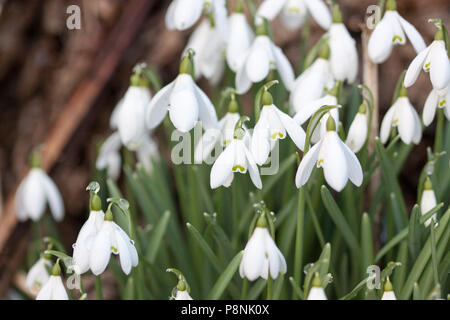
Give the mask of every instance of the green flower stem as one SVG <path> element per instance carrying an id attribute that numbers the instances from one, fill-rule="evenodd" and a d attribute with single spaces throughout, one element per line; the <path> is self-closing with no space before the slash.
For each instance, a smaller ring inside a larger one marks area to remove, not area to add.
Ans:
<path id="1" fill-rule="evenodd" d="M 435 285 L 439 284 L 438 264 L 436 252 L 436 241 L 435 232 L 434 221 L 432 221 L 429 227 L 430 228 L 431 238 L 431 253 L 432 259 L 433 273 L 435 284 Z"/>
<path id="2" fill-rule="evenodd" d="M 444 126 L 445 122 L 444 116 L 444 112 L 443 108 L 438 108 L 438 112 L 436 129 L 434 145 L 434 150 L 432 150 L 436 153 L 442 151 L 443 141 Z M 438 160 L 435 164 L 435 172 L 438 172 L 438 168 L 439 162 Z"/>
<path id="3" fill-rule="evenodd" d="M 239 226 L 238 201 L 237 196 L 238 198 L 238 192 L 237 188 L 238 184 L 234 183 L 231 187 L 232 195 L 232 215 L 233 221 L 232 226 L 233 224 L 232 243 L 232 247 L 237 249 L 239 237 Z"/>
<path id="4" fill-rule="evenodd" d="M 273 290 L 272 289 L 273 285 L 273 281 L 269 273 L 267 283 L 267 300 L 272 300 L 272 294 Z"/>
<path id="5" fill-rule="evenodd" d="M 301 270 L 303 254 L 303 240 L 304 218 L 304 193 L 305 191 L 303 186 L 299 190 L 298 202 L 297 223 L 296 233 L 295 248 L 294 272 L 294 278 L 297 284 L 301 284 L 301 277 L 302 273 Z M 293 299 L 298 298 L 297 294 L 294 289 L 293 294 Z"/>
<path id="6" fill-rule="evenodd" d="M 103 300 L 103 293 L 102 289 L 101 276 L 99 275 L 97 276 L 95 276 L 95 286 L 96 290 L 97 300 Z"/>
<path id="7" fill-rule="evenodd" d="M 248 285 L 248 280 L 249 279 L 245 278 L 243 280 L 241 296 L 241 300 L 246 300 Z"/>

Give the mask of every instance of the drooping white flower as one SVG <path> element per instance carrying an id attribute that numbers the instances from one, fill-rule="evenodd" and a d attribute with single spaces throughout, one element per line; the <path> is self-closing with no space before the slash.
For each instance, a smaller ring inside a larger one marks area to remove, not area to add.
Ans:
<path id="1" fill-rule="evenodd" d="M 138 255 L 134 243 L 124 231 L 113 220 L 111 209 L 109 207 L 104 217 L 104 220 L 92 243 L 89 254 L 89 267 L 94 275 L 98 275 L 104 272 L 109 262 L 111 254 L 119 255 L 121 267 L 124 273 L 128 275 L 133 267 L 137 266 L 138 262 Z"/>
<path id="2" fill-rule="evenodd" d="M 356 79 L 358 71 L 358 55 L 355 41 L 351 36 L 342 21 L 342 17 L 337 4 L 333 4 L 333 22 L 328 31 L 330 51 L 330 64 L 333 75 L 336 80 L 345 81 L 346 79 L 349 83 L 353 83 Z"/>
<path id="3" fill-rule="evenodd" d="M 120 149 L 122 144 L 119 132 L 114 132 L 105 140 L 100 148 L 96 162 L 96 168 L 100 170 L 107 169 L 107 176 L 113 180 L 117 180 L 120 174 L 121 168 L 121 160 Z"/>
<path id="4" fill-rule="evenodd" d="M 56 221 L 61 221 L 64 216 L 64 206 L 62 197 L 56 185 L 51 179 L 41 168 L 33 167 L 19 185 L 15 199 L 15 205 L 17 216 L 20 221 L 24 221 L 29 218 L 36 222 L 40 219 L 46 208 L 47 202 L 53 216 Z"/>
<path id="5" fill-rule="evenodd" d="M 426 126 L 430 125 L 434 118 L 436 113 L 436 109 L 443 108 L 445 116 L 450 120 L 450 91 L 448 86 L 442 90 L 432 89 L 426 100 L 424 105 L 422 117 L 424 125 Z"/>
<path id="6" fill-rule="evenodd" d="M 346 141 L 347 146 L 355 153 L 361 150 L 367 138 L 368 130 L 368 121 L 366 113 L 366 106 L 364 102 L 360 107 L 353 121 L 350 126 Z"/>
<path id="7" fill-rule="evenodd" d="M 152 160 L 159 160 L 159 155 L 158 146 L 155 140 L 149 135 L 145 135 L 142 143 L 140 147 L 136 152 L 137 160 L 138 164 L 142 164 L 144 168 L 145 168 L 147 172 L 151 173 L 153 169 L 153 164 Z"/>
<path id="8" fill-rule="evenodd" d="M 147 126 L 152 130 L 161 123 L 168 111 L 170 119 L 176 129 L 182 132 L 188 132 L 193 128 L 199 119 L 205 129 L 213 128 L 217 128 L 217 116 L 213 105 L 208 97 L 195 83 L 192 77 L 194 67 L 193 62 L 193 50 L 188 50 L 187 54 L 183 57 L 180 67 L 180 73 L 175 80 L 164 87 L 156 94 L 149 104 L 146 116 Z"/>
<path id="9" fill-rule="evenodd" d="M 381 123 L 380 134 L 381 143 L 386 143 L 389 138 L 392 127 L 397 127 L 399 133 L 402 141 L 406 144 L 413 143 L 417 144 L 420 142 L 422 135 L 422 131 L 420 119 L 416 111 L 409 101 L 406 93 L 406 89 L 403 88 L 400 93 L 399 97 L 386 113 Z"/>
<path id="10" fill-rule="evenodd" d="M 393 287 L 388 277 L 384 286 L 384 291 L 381 300 L 397 300 L 397 299 L 393 290 Z"/>
<path id="11" fill-rule="evenodd" d="M 437 205 L 435 194 L 433 190 L 432 183 L 428 176 L 427 178 L 424 185 L 424 189 L 422 193 L 420 204 L 421 210 L 421 214 L 423 215 L 425 214 L 432 209 Z M 425 221 L 425 226 L 428 227 L 431 223 L 432 221 L 436 221 L 436 214 L 433 214 L 430 218 Z"/>
<path id="12" fill-rule="evenodd" d="M 294 81 L 294 73 L 289 61 L 280 48 L 276 46 L 268 36 L 262 31 L 254 40 L 250 48 L 248 49 L 239 65 L 236 76 L 236 89 L 238 93 L 242 94 L 248 91 L 253 83 L 259 82 L 265 79 L 268 75 L 270 70 L 277 70 L 282 80 L 284 85 L 289 92 L 292 89 Z M 265 28 L 262 24 L 259 28 Z"/>
<path id="13" fill-rule="evenodd" d="M 369 40 L 368 47 L 368 55 L 373 62 L 378 64 L 387 60 L 395 45 L 404 45 L 406 42 L 406 35 L 417 53 L 425 49 L 425 43 L 420 34 L 412 24 L 407 21 L 397 12 L 395 0 L 388 0 L 386 4 L 386 11 L 383 17 L 376 26 Z"/>
<path id="14" fill-rule="evenodd" d="M 49 271 L 47 270 L 51 268 L 51 261 L 45 257 L 41 257 L 30 269 L 27 275 L 25 285 L 29 292 L 34 295 L 37 295 L 43 286 L 50 278 Z"/>
<path id="15" fill-rule="evenodd" d="M 255 16 L 256 24 L 261 23 L 261 19 L 265 18 L 271 21 L 281 12 L 281 22 L 288 28 L 292 30 L 296 29 L 302 26 L 307 13 L 310 13 L 311 15 L 322 28 L 326 30 L 330 27 L 331 21 L 331 15 L 326 5 L 320 0 L 264 0 L 258 9 Z"/>
<path id="16" fill-rule="evenodd" d="M 301 161 L 297 171 L 295 181 L 298 189 L 307 182 L 315 165 L 323 168 L 324 175 L 325 179 L 330 186 L 337 191 L 341 191 L 347 183 L 348 179 L 357 186 L 360 186 L 363 180 L 363 174 L 361 166 L 357 157 L 344 142 L 342 142 L 336 131 L 336 125 L 334 119 L 329 117 L 326 124 L 327 131 L 317 144 L 316 144 L 306 153 Z"/>
<path id="17" fill-rule="evenodd" d="M 175 300 L 193 300 L 193 299 L 186 290 L 180 291 L 182 290 L 177 290 L 176 293 Z"/>
<path id="18" fill-rule="evenodd" d="M 69 300 L 68 296 L 62 281 L 61 276 L 61 270 L 59 266 L 59 258 L 53 267 L 49 278 L 37 295 L 36 300 Z"/>
<path id="19" fill-rule="evenodd" d="M 420 53 L 414 59 L 409 66 L 405 75 L 404 82 L 405 87 L 408 87 L 414 84 L 419 74 L 422 69 L 430 74 L 430 78 L 433 88 L 437 90 L 443 90 L 450 84 L 450 61 L 446 49 L 442 30 L 438 30 L 432 43 L 427 47 L 420 51 Z"/>
<path id="20" fill-rule="evenodd" d="M 264 215 L 258 219 L 256 227 L 245 247 L 239 270 L 241 278 L 246 277 L 248 280 L 253 281 L 260 277 L 267 280 L 269 276 L 273 279 L 276 279 L 280 273 L 284 274 L 286 272 L 287 268 L 285 259 L 265 225 L 266 224 L 261 222 L 264 217 Z"/>
<path id="21" fill-rule="evenodd" d="M 235 132 L 233 138 L 213 164 L 210 175 L 210 185 L 212 189 L 222 186 L 229 187 L 233 181 L 234 173 L 240 173 L 245 174 L 248 170 L 251 180 L 258 189 L 262 189 L 262 184 L 258 168 L 254 159 L 245 142 L 244 137 L 248 134 L 244 128 L 238 128 Z"/>
<path id="22" fill-rule="evenodd" d="M 327 300 L 327 297 L 323 288 L 322 287 L 321 281 L 318 274 L 316 273 L 314 277 L 312 286 L 308 294 L 307 299 L 308 300 Z"/>
<path id="23" fill-rule="evenodd" d="M 262 166 L 267 160 L 273 143 L 279 139 L 284 139 L 287 133 L 299 149 L 303 150 L 305 141 L 306 135 L 302 127 L 295 122 L 290 116 L 280 110 L 273 104 L 273 100 L 271 94 L 267 91 L 265 91 L 262 96 L 263 106 L 258 121 L 255 126 L 251 142 L 251 151 L 257 164 Z"/>
<path id="24" fill-rule="evenodd" d="M 248 49 L 251 45 L 254 38 L 254 34 L 251 28 L 248 24 L 245 15 L 242 10 L 242 3 L 238 2 L 234 12 L 230 15 L 229 20 L 229 31 L 226 52 L 226 60 L 228 65 L 232 71 L 237 72 L 239 67 L 243 60 Z"/>
<path id="25" fill-rule="evenodd" d="M 307 104 L 322 97 L 324 93 L 325 89 L 331 90 L 334 85 L 334 80 L 329 61 L 329 46 L 326 44 L 321 50 L 319 57 L 303 72 L 300 75 L 295 81 L 290 96 L 290 105 L 292 113 L 297 113 Z"/>

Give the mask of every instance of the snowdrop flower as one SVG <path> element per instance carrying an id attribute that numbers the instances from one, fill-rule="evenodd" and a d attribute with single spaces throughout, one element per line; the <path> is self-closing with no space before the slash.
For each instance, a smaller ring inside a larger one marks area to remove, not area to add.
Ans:
<path id="1" fill-rule="evenodd" d="M 177 130 L 184 132 L 190 131 L 195 125 L 198 119 L 202 122 L 202 126 L 206 129 L 217 127 L 217 116 L 213 105 L 207 96 L 195 83 L 193 79 L 194 69 L 193 57 L 194 53 L 193 50 L 188 50 L 180 65 L 180 72 L 175 80 L 160 90 L 154 97 L 149 104 L 146 116 L 147 126 L 152 130 L 161 123 L 168 111 L 170 119 Z"/>
<path id="2" fill-rule="evenodd" d="M 392 127 L 397 127 L 399 133 L 402 141 L 406 144 L 413 143 L 417 144 L 420 142 L 422 135 L 422 131 L 420 119 L 416 111 L 408 99 L 406 89 L 402 86 L 399 96 L 393 105 L 389 108 L 382 121 L 380 131 L 380 138 L 382 143 L 386 143 L 389 137 Z"/>
<path id="3" fill-rule="evenodd" d="M 159 153 L 157 144 L 155 140 L 149 135 L 145 135 L 142 143 L 140 147 L 136 152 L 137 160 L 138 164 L 143 165 L 147 172 L 151 173 L 153 169 L 153 164 L 152 160 L 159 160 Z"/>
<path id="4" fill-rule="evenodd" d="M 252 235 L 246 245 L 244 251 L 239 270 L 241 278 L 246 277 L 248 280 L 253 281 L 260 277 L 267 280 L 269 276 L 273 279 L 276 279 L 280 273 L 284 274 L 287 270 L 285 258 L 274 242 L 274 240 L 269 232 L 264 214 L 262 214 L 258 219 L 257 223 Z"/>
<path id="5" fill-rule="evenodd" d="M 295 81 L 290 96 L 290 103 L 291 111 L 295 113 L 302 109 L 307 104 L 322 97 L 325 89 L 331 90 L 334 85 L 334 80 L 329 61 L 330 50 L 328 44 L 325 44 L 320 51 L 319 57 L 303 72 L 300 75 Z"/>
<path id="6" fill-rule="evenodd" d="M 281 22 L 288 28 L 292 30 L 296 29 L 302 26 L 307 13 L 310 13 L 312 16 L 321 27 L 326 30 L 330 27 L 331 21 L 331 15 L 326 5 L 320 0 L 264 0 L 258 9 L 255 16 L 256 24 L 259 24 L 263 17 L 271 21 L 281 12 Z"/>
<path id="7" fill-rule="evenodd" d="M 133 267 L 137 266 L 138 262 L 138 255 L 134 243 L 120 226 L 114 222 L 110 204 L 104 216 L 104 220 L 94 239 L 90 247 L 89 258 L 89 267 L 94 275 L 98 275 L 104 272 L 109 262 L 111 253 L 119 255 L 121 267 L 124 273 L 128 275 Z"/>
<path id="8" fill-rule="evenodd" d="M 59 258 L 52 269 L 51 274 L 47 282 L 43 286 L 36 298 L 36 300 L 69 300 L 68 296 L 63 284 L 61 277 L 61 270 L 59 264 Z"/>
<path id="9" fill-rule="evenodd" d="M 289 61 L 280 48 L 276 46 L 268 36 L 263 23 L 258 28 L 258 35 L 253 42 L 239 66 L 236 76 L 236 89 L 238 93 L 242 94 L 248 91 L 253 83 L 259 82 L 265 79 L 269 74 L 269 70 L 277 70 L 284 84 L 288 91 L 291 91 L 294 81 L 294 73 Z"/>
<path id="10" fill-rule="evenodd" d="M 230 15 L 229 20 L 229 31 L 227 43 L 226 54 L 226 60 L 228 65 L 232 71 L 237 72 L 240 65 L 245 57 L 245 54 L 252 43 L 254 38 L 254 34 L 250 26 L 248 25 L 245 14 L 243 12 L 242 2 L 243 1 L 239 0 L 236 5 L 234 12 Z"/>
<path id="11" fill-rule="evenodd" d="M 272 96 L 268 91 L 264 91 L 262 98 L 263 105 L 258 122 L 256 124 L 253 133 L 251 144 L 251 151 L 257 164 L 261 166 L 267 161 L 271 148 L 271 144 L 279 139 L 284 139 L 287 133 L 299 149 L 303 150 L 306 136 L 304 130 L 288 115 L 281 111 L 274 105 Z"/>
<path id="12" fill-rule="evenodd" d="M 332 117 L 329 117 L 326 124 L 326 132 L 319 142 L 312 147 L 303 157 L 298 168 L 295 180 L 298 189 L 306 183 L 312 171 L 315 164 L 319 167 L 323 168 L 325 179 L 330 186 L 337 191 L 341 191 L 345 186 L 348 179 L 357 186 L 360 186 L 363 180 L 363 174 L 361 166 L 358 159 L 352 151 L 340 139 L 336 131 L 336 124 Z"/>
<path id="13" fill-rule="evenodd" d="M 450 93 L 449 86 L 441 90 L 432 89 L 425 102 L 424 108 L 423 109 L 423 113 L 422 117 L 424 125 L 426 126 L 430 125 L 434 118 L 435 117 L 436 109 L 441 108 L 443 109 L 446 116 L 449 121 L 450 119 Z"/>
<path id="14" fill-rule="evenodd" d="M 174 298 L 174 300 L 193 300 L 189 293 L 185 283 L 180 279 L 177 285 L 176 290 L 176 294 Z"/>
<path id="15" fill-rule="evenodd" d="M 133 75 L 131 78 L 131 84 L 124 96 L 122 105 L 119 110 L 117 122 L 118 131 L 123 145 L 131 150 L 135 150 L 139 148 L 142 142 L 143 137 L 146 133 L 145 120 L 145 114 L 147 106 L 151 99 L 151 95 L 148 86 L 148 81 L 143 74 L 144 65 L 139 64 L 135 69 Z"/>
<path id="16" fill-rule="evenodd" d="M 429 177 L 427 177 L 427 178 L 424 185 L 424 189 L 422 194 L 420 203 L 422 216 L 423 215 L 425 214 L 429 211 L 434 208 L 437 204 L 436 198 L 433 189 L 431 181 Z M 431 223 L 432 221 L 436 221 L 436 214 L 433 214 L 433 216 L 425 221 L 425 226 L 428 227 Z"/>
<path id="17" fill-rule="evenodd" d="M 445 46 L 444 37 L 442 29 L 439 29 L 435 35 L 434 41 L 427 47 L 422 50 L 410 64 L 405 75 L 404 82 L 405 87 L 408 87 L 414 84 L 419 74 L 421 69 L 430 74 L 430 78 L 433 88 L 437 90 L 443 90 L 449 85 L 450 79 L 450 63 Z"/>
<path id="18" fill-rule="evenodd" d="M 48 256 L 44 256 L 39 259 L 30 269 L 27 275 L 25 285 L 29 292 L 34 295 L 37 295 L 43 286 L 49 279 L 50 275 L 47 269 L 51 269 L 51 262 Z"/>
<path id="19" fill-rule="evenodd" d="M 307 297 L 307 300 L 327 300 L 327 297 L 323 288 L 322 289 L 322 284 L 318 274 L 316 272 L 313 281 L 312 286 Z"/>
<path id="20" fill-rule="evenodd" d="M 245 116 L 246 120 L 240 119 L 236 125 L 233 138 L 224 150 L 216 160 L 212 167 L 210 175 L 210 185 L 212 189 L 218 188 L 220 186 L 229 187 L 233 181 L 234 173 L 240 173 L 245 174 L 248 170 L 252 181 L 258 189 L 262 189 L 262 184 L 257 165 L 248 147 L 245 143 L 244 138 L 247 134 L 245 128 L 242 128 L 242 123 L 249 119 Z"/>
<path id="21" fill-rule="evenodd" d="M 351 84 L 355 81 L 358 71 L 358 57 L 355 40 L 350 35 L 342 21 L 342 16 L 337 4 L 333 4 L 333 22 L 328 32 L 329 36 L 330 58 L 331 69 L 335 79 L 343 81 L 346 80 Z"/>
<path id="22" fill-rule="evenodd" d="M 122 144 L 119 132 L 114 132 L 105 140 L 100 148 L 98 156 L 96 160 L 96 168 L 100 170 L 107 169 L 107 176 L 113 180 L 117 180 L 120 174 L 121 168 L 121 160 L 120 149 Z"/>
<path id="23" fill-rule="evenodd" d="M 366 105 L 364 102 L 359 108 L 358 112 L 350 126 L 346 141 L 346 145 L 355 153 L 361 150 L 367 138 L 368 130 L 368 121 L 366 113 Z"/>
<path id="24" fill-rule="evenodd" d="M 74 271 L 78 274 L 83 274 L 89 270 L 89 261 L 91 248 L 93 242 L 100 230 L 104 220 L 104 213 L 101 207 L 101 198 L 96 194 L 92 194 L 90 201 L 90 212 L 88 220 L 84 224 L 80 230 L 76 241 L 73 247 L 73 267 Z"/>
<path id="25" fill-rule="evenodd" d="M 64 206 L 62 197 L 56 185 L 51 179 L 40 167 L 39 161 L 37 153 L 35 153 L 32 158 L 32 167 L 26 177 L 23 179 L 18 188 L 15 199 L 15 204 L 18 220 L 24 221 L 30 218 L 34 221 L 38 221 L 40 219 L 46 208 L 46 204 L 48 203 L 51 213 L 56 221 L 61 221 L 64 216 Z"/>
<path id="26" fill-rule="evenodd" d="M 397 299 L 393 290 L 393 287 L 389 279 L 390 278 L 387 278 L 384 287 L 384 292 L 382 296 L 381 300 L 397 300 Z"/>
<path id="27" fill-rule="evenodd" d="M 425 42 L 414 26 L 407 21 L 401 16 L 399 14 L 396 9 L 396 0 L 388 0 L 386 4 L 386 11 L 383 17 L 376 26 L 369 40 L 368 47 L 368 55 L 373 62 L 377 64 L 381 63 L 387 60 L 392 50 L 395 45 L 404 45 L 406 41 L 405 33 L 417 53 L 425 49 Z"/>

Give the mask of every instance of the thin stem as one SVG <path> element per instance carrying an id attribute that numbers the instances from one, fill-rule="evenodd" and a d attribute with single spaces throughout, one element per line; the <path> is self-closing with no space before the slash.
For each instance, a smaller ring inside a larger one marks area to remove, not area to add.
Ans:
<path id="1" fill-rule="evenodd" d="M 439 285 L 438 265 L 436 253 L 436 243 L 434 225 L 434 221 L 432 220 L 430 225 L 431 241 L 431 251 L 432 259 L 433 273 L 436 286 L 438 283 Z"/>
<path id="2" fill-rule="evenodd" d="M 269 273 L 267 283 L 267 300 L 272 300 L 272 294 L 273 290 L 272 289 L 273 285 L 273 281 Z"/>
<path id="3" fill-rule="evenodd" d="M 97 297 L 97 300 L 103 300 L 103 293 L 102 289 L 101 276 L 99 275 L 97 276 L 95 276 L 95 285 Z"/>
<path id="4" fill-rule="evenodd" d="M 238 228 L 239 224 L 238 217 L 239 217 L 238 210 L 237 196 L 238 197 L 237 183 L 233 183 L 231 187 L 232 191 L 232 204 L 233 224 L 233 229 L 232 242 L 233 248 L 236 248 L 238 244 L 239 236 Z"/>
<path id="5" fill-rule="evenodd" d="M 245 300 L 246 298 L 248 286 L 248 279 L 246 278 L 244 278 L 242 286 L 241 299 L 241 300 Z"/>
<path id="6" fill-rule="evenodd" d="M 444 126 L 444 115 L 443 108 L 438 108 L 438 113 L 436 130 L 434 146 L 434 152 L 440 152 L 442 149 L 443 134 Z"/>
<path id="7" fill-rule="evenodd" d="M 303 254 L 303 240 L 304 218 L 304 193 L 305 191 L 303 186 L 299 190 L 298 204 L 297 221 L 296 235 L 295 248 L 294 273 L 294 278 L 296 282 L 300 285 L 301 281 L 301 269 Z M 298 298 L 296 293 L 297 292 L 293 291 L 293 299 Z"/>

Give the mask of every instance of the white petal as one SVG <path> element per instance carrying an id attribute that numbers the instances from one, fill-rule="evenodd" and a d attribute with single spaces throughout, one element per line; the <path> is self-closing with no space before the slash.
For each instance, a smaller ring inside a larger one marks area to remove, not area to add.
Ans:
<path id="1" fill-rule="evenodd" d="M 168 29 L 171 30 L 175 29 L 174 19 L 174 15 L 175 9 L 179 0 L 173 0 L 170 4 L 167 10 L 165 17 L 165 23 Z"/>
<path id="2" fill-rule="evenodd" d="M 176 80 L 163 87 L 160 91 L 159 90 L 150 102 L 147 108 L 146 119 L 147 126 L 149 129 L 153 129 L 157 127 L 163 120 L 166 114 L 168 109 L 170 96 Z"/>
<path id="3" fill-rule="evenodd" d="M 250 152 L 244 144 L 245 143 L 241 141 L 241 149 L 243 149 L 247 160 L 248 165 L 248 169 L 250 177 L 255 186 L 259 189 L 262 189 L 262 182 L 259 173 L 258 168 L 252 154 Z"/>
<path id="4" fill-rule="evenodd" d="M 202 12 L 204 1 L 196 0 L 182 0 L 177 2 L 176 6 L 173 13 L 174 22 L 174 26 L 179 30 L 185 30 L 193 26 L 195 22 L 199 19 Z"/>
<path id="5" fill-rule="evenodd" d="M 386 17 L 383 17 L 377 25 L 376 25 L 374 30 L 370 37 L 368 44 L 368 54 L 370 58 L 373 62 L 378 64 L 386 61 L 390 54 L 393 48 L 393 41 L 392 43 L 393 33 L 389 21 Z"/>
<path id="6" fill-rule="evenodd" d="M 392 126 L 395 113 L 395 102 L 394 105 L 390 107 L 388 111 L 386 113 L 382 121 L 380 131 L 380 139 L 383 144 L 387 142 L 388 141 Z"/>
<path id="7" fill-rule="evenodd" d="M 325 179 L 330 186 L 335 190 L 339 192 L 345 187 L 349 176 L 349 169 L 347 163 L 347 158 L 343 147 L 344 145 L 335 131 L 328 131 L 325 136 L 322 143 L 318 162 L 322 161 L 323 170 Z"/>
<path id="8" fill-rule="evenodd" d="M 419 115 L 418 114 L 415 109 L 412 109 L 412 111 L 414 118 L 414 134 L 412 139 L 413 143 L 418 144 L 420 143 L 422 136 L 422 126 Z"/>
<path id="9" fill-rule="evenodd" d="M 436 198 L 433 190 L 424 190 L 422 194 L 420 205 L 421 209 L 421 214 L 423 215 L 425 214 L 436 206 L 437 204 Z M 432 221 L 432 220 L 436 219 L 436 214 L 433 215 L 433 216 L 425 221 L 425 226 L 428 227 Z"/>
<path id="10" fill-rule="evenodd" d="M 345 144 L 341 142 L 341 146 L 344 151 L 346 157 L 348 170 L 348 173 L 350 181 L 357 186 L 361 186 L 363 179 L 363 173 L 361 165 L 358 159 L 351 149 Z"/>
<path id="11" fill-rule="evenodd" d="M 112 222 L 108 221 L 105 221 L 102 226 L 94 241 L 90 252 L 89 263 L 91 271 L 96 275 L 103 273 L 107 266 L 109 262 L 112 248 L 112 236 L 114 232 Z"/>
<path id="12" fill-rule="evenodd" d="M 53 216 L 56 221 L 61 221 L 64 216 L 64 206 L 63 202 L 62 197 L 55 183 L 42 171 L 42 186 L 46 195 L 47 200 L 49 204 L 50 209 Z"/>
<path id="13" fill-rule="evenodd" d="M 229 66 L 232 71 L 237 72 L 240 65 L 239 63 L 245 53 L 250 46 L 252 42 L 254 37 L 253 32 L 247 22 L 244 13 L 234 13 L 230 15 L 229 22 L 229 37 L 227 45 L 226 59 Z"/>
<path id="14" fill-rule="evenodd" d="M 220 155 L 215 162 L 212 167 L 210 175 L 210 185 L 212 189 L 214 189 L 224 184 L 227 179 L 232 171 L 234 163 L 236 143 L 234 139 L 225 149 Z"/>
<path id="15" fill-rule="evenodd" d="M 408 99 L 404 97 L 399 97 L 399 102 L 397 106 L 398 110 L 398 124 L 397 122 L 398 131 L 402 140 L 405 144 L 409 144 L 412 140 L 414 135 L 415 130 L 415 121 L 413 112 L 416 112 L 411 104 L 410 104 Z"/>
<path id="16" fill-rule="evenodd" d="M 207 159 L 211 152 L 214 148 L 221 136 L 221 131 L 217 129 L 209 129 L 211 130 L 206 130 L 204 134 L 197 144 L 195 148 L 194 155 L 194 159 L 195 163 L 201 163 L 205 160 Z"/>
<path id="17" fill-rule="evenodd" d="M 182 291 L 178 290 L 177 291 L 176 295 L 175 300 L 193 300 L 192 298 L 186 290 Z"/>
<path id="18" fill-rule="evenodd" d="M 278 276 L 280 272 L 280 266 L 281 262 L 279 258 L 278 251 L 275 243 L 268 231 L 266 230 L 266 234 L 265 238 L 266 242 L 266 247 L 269 263 L 269 271 L 272 279 L 276 279 Z"/>
<path id="19" fill-rule="evenodd" d="M 366 115 L 358 112 L 355 117 L 349 129 L 348 135 L 345 143 L 349 146 L 352 151 L 356 153 L 362 148 L 367 138 L 368 128 Z"/>
<path id="20" fill-rule="evenodd" d="M 267 119 L 267 111 L 266 107 L 263 107 L 258 121 L 255 126 L 252 137 L 251 142 L 251 151 L 257 164 L 262 165 L 266 162 L 269 155 L 271 149 L 270 146 L 270 138 L 269 123 Z"/>
<path id="21" fill-rule="evenodd" d="M 327 300 L 327 298 L 325 293 L 322 287 L 312 287 L 308 295 L 307 300 Z"/>
<path id="22" fill-rule="evenodd" d="M 309 11 L 318 24 L 325 30 L 329 29 L 330 26 L 332 21 L 330 12 L 329 11 L 326 5 L 320 0 L 309 0 L 305 1 L 305 3 L 308 8 Z"/>
<path id="23" fill-rule="evenodd" d="M 96 168 L 101 170 L 106 168 L 108 164 L 111 155 L 117 153 L 120 149 L 121 145 L 121 141 L 119 133 L 117 131 L 113 133 L 105 140 L 100 148 L 97 159 L 96 160 Z"/>
<path id="24" fill-rule="evenodd" d="M 241 67 L 237 70 L 236 76 L 235 83 L 236 90 L 238 94 L 243 94 L 247 92 L 251 87 L 252 83 L 247 74 L 245 64 L 243 63 Z"/>
<path id="25" fill-rule="evenodd" d="M 307 10 L 303 0 L 288 0 L 283 9 L 280 16 L 280 21 L 287 29 L 291 30 L 295 30 L 299 28 L 303 25 L 306 18 Z"/>
<path id="26" fill-rule="evenodd" d="M 20 221 L 24 221 L 28 219 L 28 214 L 24 205 L 24 196 L 25 198 L 24 191 L 24 186 L 27 180 L 26 176 L 19 185 L 19 186 L 16 192 L 15 199 L 15 208 L 18 220 Z"/>
<path id="27" fill-rule="evenodd" d="M 39 292 L 36 298 L 36 300 L 52 300 L 53 290 L 55 280 L 56 276 L 50 276 L 49 280 L 44 284 L 42 288 Z"/>
<path id="28" fill-rule="evenodd" d="M 395 295 L 394 291 L 387 291 L 385 292 L 384 292 L 382 297 L 381 300 L 397 300 Z"/>
<path id="29" fill-rule="evenodd" d="M 55 278 L 53 286 L 52 300 L 69 300 L 68 296 L 63 284 L 62 280 L 60 276 L 51 276 Z"/>
<path id="30" fill-rule="evenodd" d="M 417 79 L 418 76 L 428 55 L 431 45 L 420 52 L 413 60 L 409 66 L 405 75 L 404 82 L 404 86 L 407 88 L 414 84 Z"/>
<path id="31" fill-rule="evenodd" d="M 28 291 L 34 295 L 37 295 L 40 290 L 44 284 L 48 281 L 50 275 L 49 274 L 46 268 L 46 266 L 50 267 L 50 263 L 48 259 L 40 258 L 30 269 L 27 275 L 25 284 Z"/>
<path id="32" fill-rule="evenodd" d="M 118 246 L 119 256 L 121 267 L 124 273 L 128 275 L 130 273 L 131 269 L 131 256 L 130 254 L 128 245 L 127 240 L 129 241 L 128 237 L 124 238 L 122 233 L 116 229 L 114 233 L 115 238 Z"/>
<path id="33" fill-rule="evenodd" d="M 269 72 L 270 66 L 270 59 L 269 46 L 270 41 L 267 36 L 258 36 L 254 41 L 250 49 L 250 51 L 246 59 L 245 67 L 245 71 L 249 79 L 254 83 L 260 82 L 266 78 Z"/>
<path id="34" fill-rule="evenodd" d="M 351 83 L 356 79 L 358 68 L 358 57 L 356 48 L 356 44 L 353 38 L 351 37 L 343 23 L 334 23 L 330 28 L 330 37 L 329 41 L 330 51 L 330 62 L 332 71 L 336 80 L 340 80 L 342 81 L 346 80 Z"/>
<path id="35" fill-rule="evenodd" d="M 257 279 L 261 274 L 265 258 L 265 228 L 260 228 L 256 227 L 254 231 L 245 248 L 242 260 L 244 274 L 248 280 L 253 281 Z"/>
<path id="36" fill-rule="evenodd" d="M 430 79 L 432 83 L 434 89 L 441 90 L 447 87 L 450 81 L 450 64 L 449 60 L 445 46 L 444 41 L 436 41 L 431 50 L 430 55 L 431 64 L 430 67 Z"/>
<path id="37" fill-rule="evenodd" d="M 311 147 L 311 148 L 303 157 L 300 163 L 296 174 L 295 181 L 297 188 L 299 188 L 305 184 L 308 180 L 315 165 L 317 161 L 322 142 L 323 141 L 319 141 L 318 143 Z"/>
<path id="38" fill-rule="evenodd" d="M 218 121 L 216 112 L 214 107 L 208 96 L 194 83 L 195 92 L 197 97 L 198 103 L 199 118 L 202 123 L 203 128 L 206 130 L 214 128 L 218 128 Z"/>
<path id="39" fill-rule="evenodd" d="M 426 46 L 425 42 L 420 34 L 417 30 L 412 24 L 407 21 L 397 13 L 396 11 L 398 20 L 400 23 L 407 36 L 414 48 L 417 54 L 426 48 Z"/>
<path id="40" fill-rule="evenodd" d="M 277 108 L 273 107 L 275 108 L 279 118 L 291 139 L 296 145 L 299 149 L 303 151 L 306 137 L 306 134 L 302 127 L 297 123 L 289 116 Z"/>
<path id="41" fill-rule="evenodd" d="M 270 21 L 274 19 L 280 12 L 284 5 L 286 1 L 287 0 L 264 0 L 259 7 L 255 15 L 255 17 L 261 18 L 262 17 L 266 18 Z"/>
<path id="42" fill-rule="evenodd" d="M 186 74 L 180 74 L 177 78 L 175 85 L 170 97 L 169 117 L 176 129 L 182 132 L 188 132 L 193 128 L 198 118 L 199 112 L 199 107 L 194 84 L 191 76 Z"/>
<path id="43" fill-rule="evenodd" d="M 42 169 L 32 168 L 29 173 L 25 179 L 23 189 L 23 201 L 22 203 L 25 211 L 33 221 L 38 221 L 44 212 L 46 203 L 46 197 L 44 189 L 42 184 L 41 173 Z"/>
<path id="44" fill-rule="evenodd" d="M 292 91 L 294 84 L 294 72 L 292 67 L 289 61 L 282 51 L 279 47 L 273 46 L 273 50 L 275 59 L 276 66 L 284 85 L 288 91 Z"/>

